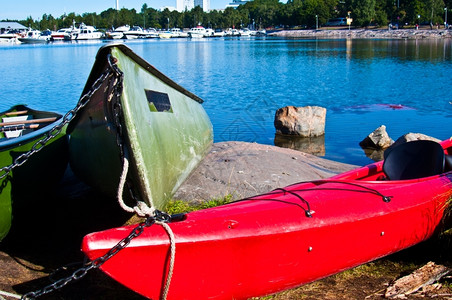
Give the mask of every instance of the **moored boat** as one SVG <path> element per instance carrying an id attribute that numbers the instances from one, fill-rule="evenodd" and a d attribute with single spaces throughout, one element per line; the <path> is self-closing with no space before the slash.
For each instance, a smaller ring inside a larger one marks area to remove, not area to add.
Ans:
<path id="1" fill-rule="evenodd" d="M 184 38 L 188 37 L 188 33 L 187 32 L 183 32 L 180 28 L 174 28 L 170 29 L 171 34 L 173 38 Z"/>
<path id="2" fill-rule="evenodd" d="M 25 37 L 21 37 L 17 39 L 22 43 L 34 44 L 41 43 L 48 43 L 50 40 L 50 32 L 43 32 L 36 30 L 32 30 L 28 31 Z"/>
<path id="3" fill-rule="evenodd" d="M 193 38 L 204 38 L 206 33 L 206 29 L 204 27 L 200 26 L 195 26 L 197 27 L 191 28 L 188 32 L 188 37 Z"/>
<path id="4" fill-rule="evenodd" d="M 116 196 L 121 176 L 124 172 L 126 160 L 131 162 L 126 181 L 135 198 L 151 207 L 162 208 L 170 197 L 205 155 L 212 144 L 213 135 L 210 121 L 201 104 L 201 99 L 178 85 L 157 70 L 121 43 L 103 46 L 99 52 L 85 88 L 84 94 L 88 92 L 103 74 L 106 76 L 84 107 L 71 122 L 68 127 L 70 138 L 70 164 L 74 172 L 78 177 L 107 195 Z"/>
<path id="5" fill-rule="evenodd" d="M 127 39 L 131 39 L 146 38 L 148 34 L 148 33 L 139 26 L 133 26 L 133 27 L 126 31 L 124 31 L 124 38 Z"/>
<path id="6" fill-rule="evenodd" d="M 88 25 L 86 25 L 82 23 L 79 28 L 79 29 L 78 33 L 76 33 L 74 38 L 72 39 L 79 40 L 97 40 L 102 38 L 103 34 L 102 32 L 98 31 L 95 27 Z"/>
<path id="7" fill-rule="evenodd" d="M 215 33 L 215 31 L 214 30 L 210 28 L 206 28 L 205 31 L 204 37 L 214 37 Z"/>
<path id="8" fill-rule="evenodd" d="M 104 272 L 119 282 L 145 297 L 157 299 L 164 294 L 169 299 L 245 299 L 268 294 L 295 287 L 342 271 L 412 246 L 427 239 L 440 229 L 452 197 L 452 138 L 439 144 L 431 141 L 410 142 L 394 148 L 387 153 L 385 160 L 332 177 L 328 179 L 296 184 L 264 194 L 217 207 L 198 211 L 179 216 L 164 227 L 153 223 L 153 218 L 142 224 L 142 233 L 100 266 Z M 127 226 L 90 234 L 85 237 L 82 244 L 82 251 L 92 260 L 103 256 L 120 241 L 127 237 L 136 226 Z"/>
<path id="9" fill-rule="evenodd" d="M 51 33 L 50 38 L 50 40 L 54 41 L 58 41 L 71 40 L 72 38 L 73 27 L 69 28 L 62 28 L 55 32 Z"/>
<path id="10" fill-rule="evenodd" d="M 172 38 L 172 33 L 169 31 L 161 31 L 159 34 L 159 38 L 163 39 L 167 39 Z"/>
<path id="11" fill-rule="evenodd" d="M 61 179 L 68 162 L 68 149 L 67 138 L 65 134 L 65 125 L 56 131 L 56 126 L 61 126 L 63 117 L 57 113 L 33 110 L 23 105 L 17 105 L 4 112 L 0 113 L 0 203 L 0 241 L 6 236 L 11 226 L 13 213 L 17 207 L 26 207 L 28 201 L 33 200 L 37 191 L 52 187 Z M 32 149 L 43 148 L 37 151 Z"/>
<path id="12" fill-rule="evenodd" d="M 21 37 L 21 35 L 20 34 L 16 32 L 11 31 L 9 32 L 1 33 L 0 36 L 0 44 L 14 44 L 19 43 L 21 42 L 17 39 Z"/>
<path id="13" fill-rule="evenodd" d="M 124 35 L 124 33 L 130 30 L 130 26 L 128 25 L 123 25 L 109 32 L 106 32 L 106 37 L 110 39 L 121 39 L 125 38 Z"/>

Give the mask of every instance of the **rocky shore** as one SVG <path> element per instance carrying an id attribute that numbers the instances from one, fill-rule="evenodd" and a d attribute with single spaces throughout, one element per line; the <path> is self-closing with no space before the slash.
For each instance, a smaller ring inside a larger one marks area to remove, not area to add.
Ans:
<path id="1" fill-rule="evenodd" d="M 189 201 L 201 201 L 225 196 L 229 194 L 235 199 L 239 199 L 268 192 L 279 187 L 287 186 L 298 182 L 322 179 L 356 168 L 357 166 L 336 162 L 291 149 L 253 143 L 231 141 L 214 144 L 210 152 L 199 166 L 184 183 L 175 194 L 174 198 Z"/>
<path id="2" fill-rule="evenodd" d="M 270 33 L 267 35 L 271 36 L 289 38 L 310 38 L 314 37 L 327 38 L 347 38 L 362 39 L 366 38 L 381 39 L 435 39 L 452 38 L 452 30 L 437 29 L 433 30 L 429 30 L 401 29 L 397 30 L 379 29 L 338 29 L 336 30 L 321 29 L 317 30 L 284 30 Z"/>

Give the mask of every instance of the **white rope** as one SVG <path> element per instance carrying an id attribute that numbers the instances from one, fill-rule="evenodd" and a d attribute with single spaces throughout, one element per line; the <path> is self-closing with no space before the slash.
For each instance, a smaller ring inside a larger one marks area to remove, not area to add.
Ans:
<path id="1" fill-rule="evenodd" d="M 135 213 L 141 217 L 149 216 L 153 216 L 155 211 L 154 207 L 150 207 L 144 202 L 138 201 L 136 206 L 131 207 L 124 203 L 123 196 L 124 188 L 126 181 L 129 167 L 129 163 L 128 159 L 124 156 L 123 166 L 123 170 L 120 179 L 117 195 L 117 199 L 120 206 L 126 211 L 131 213 Z"/>
<path id="2" fill-rule="evenodd" d="M 123 199 L 123 193 L 129 168 L 129 164 L 128 159 L 124 156 L 123 169 L 118 188 L 117 199 L 119 204 L 124 210 L 128 212 L 135 213 L 142 218 L 146 216 L 151 217 L 155 215 L 155 208 L 149 207 L 146 203 L 142 201 L 138 201 L 136 206 L 132 207 L 126 205 Z M 155 223 L 160 225 L 164 228 L 168 235 L 170 239 L 170 261 L 168 273 L 165 286 L 161 296 L 161 300 L 166 300 L 169 290 L 174 268 L 175 256 L 176 250 L 175 237 L 173 231 L 167 223 L 160 221 L 155 221 Z"/>
<path id="3" fill-rule="evenodd" d="M 1 291 L 0 289 L 0 295 L 4 296 L 13 298 L 17 299 L 21 299 L 21 296 L 14 294 L 4 291 Z M 0 296 L 0 300 L 1 299 L 3 298 Z"/>
<path id="4" fill-rule="evenodd" d="M 120 178 L 119 187 L 118 185 L 117 199 L 120 206 L 126 211 L 132 213 L 136 212 L 135 211 L 134 209 L 126 205 L 123 200 L 123 193 L 129 166 L 128 158 L 124 157 L 123 166 L 123 170 Z"/>
<path id="5" fill-rule="evenodd" d="M 169 290 L 172 277 L 174 268 L 175 257 L 176 251 L 175 237 L 173 232 L 169 225 L 168 224 L 164 222 L 157 221 L 154 223 L 161 225 L 166 231 L 170 239 L 170 263 L 167 277 L 165 286 L 161 296 L 161 300 L 166 300 Z"/>

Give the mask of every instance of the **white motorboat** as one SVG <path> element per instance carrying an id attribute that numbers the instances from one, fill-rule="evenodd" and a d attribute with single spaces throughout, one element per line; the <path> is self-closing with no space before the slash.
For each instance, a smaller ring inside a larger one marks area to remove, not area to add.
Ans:
<path id="1" fill-rule="evenodd" d="M 258 36 L 265 36 L 266 34 L 266 30 L 264 29 L 257 31 L 256 34 Z"/>
<path id="2" fill-rule="evenodd" d="M 48 43 L 50 40 L 50 31 L 42 32 L 38 30 L 32 30 L 28 31 L 25 37 L 21 37 L 17 39 L 22 43 L 34 44 L 39 43 Z"/>
<path id="3" fill-rule="evenodd" d="M 208 28 L 204 30 L 206 31 L 205 32 L 204 37 L 214 37 L 214 35 L 215 33 L 213 29 L 209 28 Z"/>
<path id="4" fill-rule="evenodd" d="M 206 33 L 206 29 L 204 27 L 200 26 L 196 26 L 196 27 L 190 29 L 189 33 L 188 31 L 188 36 L 191 38 L 204 38 L 204 37 Z"/>
<path id="5" fill-rule="evenodd" d="M 103 35 L 103 33 L 95 29 L 95 27 L 87 25 L 86 25 L 83 23 L 82 22 L 79 28 L 79 32 L 75 35 L 75 40 L 92 40 L 101 39 Z"/>
<path id="6" fill-rule="evenodd" d="M 52 32 L 51 35 L 50 39 L 53 41 L 60 41 L 65 40 L 72 39 L 71 36 L 73 30 L 72 26 L 71 28 L 62 28 L 55 32 Z"/>
<path id="7" fill-rule="evenodd" d="M 251 30 L 247 28 L 243 28 L 245 29 L 239 30 L 240 36 L 245 37 L 254 36 L 256 35 L 256 31 Z"/>
<path id="8" fill-rule="evenodd" d="M 188 37 L 188 33 L 187 32 L 183 32 L 180 28 L 174 28 L 170 29 L 171 34 L 173 38 L 175 38 Z"/>
<path id="9" fill-rule="evenodd" d="M 125 32 L 129 31 L 130 30 L 130 26 L 128 25 L 124 25 L 117 28 L 110 32 L 107 32 L 106 34 L 107 38 L 114 39 L 121 39 L 125 38 L 124 36 Z"/>
<path id="10" fill-rule="evenodd" d="M 225 36 L 240 36 L 240 32 L 236 29 L 229 28 L 225 33 Z"/>
<path id="11" fill-rule="evenodd" d="M 216 37 L 223 37 L 225 36 L 225 32 L 220 28 L 216 29 L 215 28 L 214 35 Z"/>
<path id="12" fill-rule="evenodd" d="M 129 30 L 124 32 L 124 37 L 127 39 L 147 38 L 148 33 L 139 26 L 134 26 Z"/>
<path id="13" fill-rule="evenodd" d="M 15 32 L 9 31 L 11 32 L 7 32 L 0 34 L 0 44 L 16 44 L 21 42 L 17 39 L 22 36 L 21 35 Z"/>
<path id="14" fill-rule="evenodd" d="M 149 29 L 145 30 L 145 38 L 159 38 L 159 34 L 157 30 L 154 28 L 147 28 Z"/>
<path id="15" fill-rule="evenodd" d="M 162 39 L 168 39 L 172 37 L 172 35 L 170 31 L 160 31 L 159 34 L 159 38 Z"/>

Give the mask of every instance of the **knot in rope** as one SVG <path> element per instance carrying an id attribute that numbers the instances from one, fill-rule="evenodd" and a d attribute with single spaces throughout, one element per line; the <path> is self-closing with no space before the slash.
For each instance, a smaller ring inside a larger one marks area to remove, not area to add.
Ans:
<path id="1" fill-rule="evenodd" d="M 119 184 L 118 189 L 117 198 L 120 205 L 124 210 L 128 212 L 135 213 L 141 217 L 147 217 L 147 218 L 155 221 L 155 224 L 162 226 L 168 235 L 170 240 L 170 263 L 168 273 L 166 279 L 166 283 L 161 295 L 161 299 L 164 300 L 166 299 L 168 294 L 173 273 L 174 267 L 175 258 L 176 250 L 175 237 L 173 232 L 171 228 L 168 224 L 171 220 L 171 216 L 166 213 L 157 210 L 153 207 L 149 207 L 145 202 L 141 201 L 137 201 L 136 205 L 133 207 L 128 206 L 124 201 L 122 197 L 127 176 L 129 167 L 129 163 L 128 159 L 124 155 L 123 160 L 123 170 L 121 175 Z"/>

